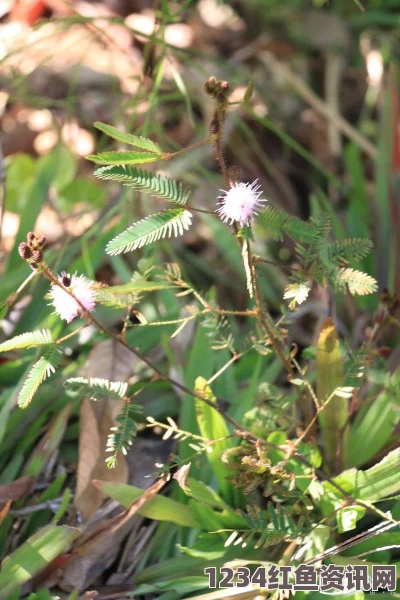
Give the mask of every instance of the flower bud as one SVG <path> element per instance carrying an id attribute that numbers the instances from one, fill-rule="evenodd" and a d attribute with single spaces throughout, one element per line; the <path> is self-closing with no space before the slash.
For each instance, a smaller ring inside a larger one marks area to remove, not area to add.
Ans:
<path id="1" fill-rule="evenodd" d="M 390 347 L 384 346 L 379 348 L 379 355 L 384 358 L 388 358 L 391 354 L 392 353 L 392 349 Z"/>
<path id="2" fill-rule="evenodd" d="M 40 236 L 38 240 L 38 244 L 41 249 L 43 249 L 46 243 L 46 238 L 43 234 L 42 236 Z"/>
<path id="3" fill-rule="evenodd" d="M 20 256 L 25 260 L 29 259 L 32 255 L 32 252 L 27 243 L 23 242 L 21 242 L 18 247 L 18 251 Z"/>
<path id="4" fill-rule="evenodd" d="M 32 244 L 32 243 L 35 239 L 35 234 L 33 232 L 29 232 L 27 235 L 27 241 L 30 247 Z"/>
<path id="5" fill-rule="evenodd" d="M 33 250 L 32 253 L 32 261 L 37 264 L 43 261 L 43 256 L 41 251 L 39 250 Z"/>
<path id="6" fill-rule="evenodd" d="M 218 134 L 219 130 L 219 123 L 218 119 L 214 118 L 211 122 L 210 125 L 209 130 L 212 135 Z"/>
<path id="7" fill-rule="evenodd" d="M 67 275 L 63 275 L 62 278 L 62 283 L 64 287 L 69 287 L 71 284 L 71 280 Z"/>

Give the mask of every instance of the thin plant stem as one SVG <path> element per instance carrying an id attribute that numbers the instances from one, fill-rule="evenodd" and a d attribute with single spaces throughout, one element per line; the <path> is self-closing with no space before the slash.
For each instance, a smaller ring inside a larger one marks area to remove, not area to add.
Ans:
<path id="1" fill-rule="evenodd" d="M 76 335 L 77 334 L 85 328 L 89 326 L 89 324 L 87 323 L 85 323 L 77 329 L 72 332 L 69 334 L 55 341 L 55 344 L 59 345 L 60 344 Z"/>

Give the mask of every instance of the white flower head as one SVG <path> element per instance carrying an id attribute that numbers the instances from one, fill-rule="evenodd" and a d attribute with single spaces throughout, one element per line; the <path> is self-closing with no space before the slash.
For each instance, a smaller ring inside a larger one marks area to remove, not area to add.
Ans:
<path id="1" fill-rule="evenodd" d="M 95 307 L 95 293 L 91 286 L 91 282 L 83 276 L 77 276 L 76 273 L 71 276 L 63 271 L 58 278 L 58 281 L 65 287 L 71 290 L 74 295 L 83 305 L 87 312 L 92 312 Z M 70 322 L 82 312 L 81 307 L 75 299 L 67 291 L 52 283 L 49 294 L 56 313 L 68 323 Z"/>
<path id="2" fill-rule="evenodd" d="M 263 191 L 259 191 L 260 187 L 257 179 L 252 184 L 248 183 L 234 183 L 228 191 L 223 190 L 223 195 L 218 197 L 220 200 L 217 211 L 224 223 L 230 221 L 231 224 L 236 221 L 240 223 L 240 226 L 249 225 L 249 221 L 254 219 L 262 205 L 267 200 L 259 198 Z"/>

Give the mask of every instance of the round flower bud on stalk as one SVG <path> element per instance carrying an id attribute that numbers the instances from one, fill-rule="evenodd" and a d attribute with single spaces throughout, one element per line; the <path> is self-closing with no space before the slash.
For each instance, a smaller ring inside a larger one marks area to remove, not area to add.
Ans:
<path id="1" fill-rule="evenodd" d="M 29 259 L 32 255 L 32 252 L 27 243 L 23 242 L 21 242 L 18 247 L 18 251 L 20 256 L 25 260 Z"/>
<path id="2" fill-rule="evenodd" d="M 267 200 L 259 198 L 263 191 L 259 191 L 260 187 L 256 179 L 252 184 L 240 182 L 241 183 L 234 183 L 228 191 L 223 190 L 223 195 L 219 196 L 220 202 L 217 211 L 223 222 L 239 222 L 241 227 L 245 225 L 249 225 L 250 220 L 254 219 L 262 205 Z"/>
<path id="3" fill-rule="evenodd" d="M 62 272 L 58 279 L 61 284 L 70 289 L 72 293 L 80 302 L 86 311 L 90 313 L 95 309 L 95 295 L 92 287 L 92 283 L 83 276 L 71 275 Z M 55 284 L 52 284 L 49 294 L 56 313 L 68 323 L 72 321 L 77 316 L 82 313 L 82 308 L 72 295 L 62 288 Z"/>
<path id="4" fill-rule="evenodd" d="M 41 251 L 39 250 L 33 250 L 32 252 L 32 256 L 31 258 L 34 263 L 39 263 L 43 261 L 43 256 Z"/>
<path id="5" fill-rule="evenodd" d="M 27 241 L 30 246 L 35 239 L 35 234 L 33 232 L 29 232 L 27 235 Z"/>

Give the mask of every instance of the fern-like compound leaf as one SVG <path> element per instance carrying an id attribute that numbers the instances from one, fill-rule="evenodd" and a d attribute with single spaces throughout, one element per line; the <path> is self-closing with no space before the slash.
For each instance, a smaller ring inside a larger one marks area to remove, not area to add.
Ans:
<path id="1" fill-rule="evenodd" d="M 118 129 L 110 125 L 103 123 L 99 122 L 95 122 L 94 125 L 95 127 L 107 135 L 123 143 L 134 146 L 159 155 L 162 155 L 162 151 L 158 144 L 147 138 L 119 131 Z"/>
<path id="2" fill-rule="evenodd" d="M 37 347 L 43 345 L 52 344 L 53 342 L 52 336 L 50 330 L 45 329 L 35 331 L 23 333 L 23 334 L 16 336 L 0 344 L 0 352 L 4 352 L 18 349 L 25 348 Z"/>
<path id="3" fill-rule="evenodd" d="M 303 281 L 301 282 L 291 283 L 286 286 L 284 293 L 284 299 L 292 299 L 289 304 L 289 308 L 293 309 L 297 305 L 302 304 L 307 298 L 310 291 L 310 286 L 308 282 Z"/>
<path id="4" fill-rule="evenodd" d="M 318 233 L 318 229 L 313 225 L 282 211 L 277 210 L 269 205 L 268 207 L 261 211 L 257 219 L 257 223 L 276 241 L 282 241 L 284 232 L 297 242 L 311 243 Z"/>
<path id="5" fill-rule="evenodd" d="M 378 287 L 376 280 L 372 277 L 363 272 L 350 268 L 341 268 L 335 272 L 333 284 L 340 291 L 344 291 L 347 284 L 349 290 L 352 295 L 365 295 L 373 293 L 377 291 Z"/>
<path id="6" fill-rule="evenodd" d="M 150 152 L 133 151 L 119 152 L 113 151 L 115 152 L 107 152 L 91 155 L 87 155 L 86 158 L 98 164 L 109 165 L 140 164 L 153 162 L 159 159 L 161 156 Z"/>
<path id="7" fill-rule="evenodd" d="M 192 214 L 188 211 L 180 208 L 178 209 L 168 209 L 160 213 L 149 216 L 134 224 L 122 233 L 109 242 L 106 248 L 106 252 L 111 255 L 115 255 L 132 251 L 167 237 L 182 235 L 184 231 L 188 229 L 191 224 Z"/>
<path id="8" fill-rule="evenodd" d="M 52 374 L 53 374 L 61 361 L 62 353 L 58 347 L 52 347 L 47 350 L 33 366 L 29 372 L 19 393 L 18 398 L 18 405 L 22 408 L 26 408 L 32 400 L 39 386 Z"/>
<path id="9" fill-rule="evenodd" d="M 155 196 L 163 198 L 171 202 L 183 205 L 186 204 L 190 194 L 190 190 L 184 189 L 182 185 L 175 180 L 150 172 L 137 169 L 133 167 L 113 166 L 106 166 L 98 169 L 94 172 L 95 176 L 101 179 L 118 181 L 127 186 L 146 191 Z"/>
<path id="10" fill-rule="evenodd" d="M 361 260 L 369 254 L 374 244 L 368 238 L 350 238 L 340 241 L 336 241 L 330 244 L 328 248 L 328 255 L 329 259 L 339 264 L 349 260 L 353 260 L 357 261 Z"/>
<path id="11" fill-rule="evenodd" d="M 109 399 L 114 400 L 119 400 L 125 396 L 127 388 L 127 383 L 119 381 L 110 381 L 106 379 L 98 378 L 92 378 L 88 379 L 80 377 L 70 378 L 64 382 L 64 386 L 69 390 L 73 392 L 78 392 L 91 399 L 97 401 Z"/>
<path id="12" fill-rule="evenodd" d="M 117 456 L 119 452 L 126 455 L 128 449 L 132 444 L 137 432 L 137 422 L 141 412 L 141 407 L 130 403 L 131 402 L 126 402 L 123 411 L 115 418 L 116 426 L 111 428 L 112 433 L 108 437 L 106 451 L 112 455 L 106 459 L 106 463 L 109 468 L 114 468 L 117 463 Z"/>

